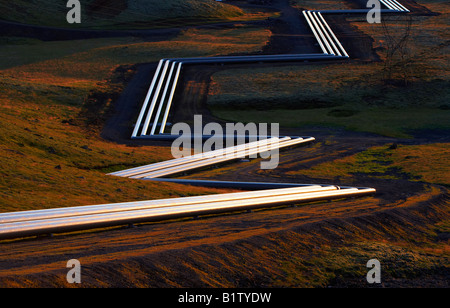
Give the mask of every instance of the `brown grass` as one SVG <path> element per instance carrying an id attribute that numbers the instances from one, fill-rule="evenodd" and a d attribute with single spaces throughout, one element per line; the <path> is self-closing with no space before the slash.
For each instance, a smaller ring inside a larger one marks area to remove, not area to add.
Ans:
<path id="1" fill-rule="evenodd" d="M 391 206 L 384 205 L 375 197 L 337 202 L 321 202 L 294 208 L 281 207 L 275 210 L 264 210 L 246 214 L 219 216 L 198 220 L 188 220 L 165 224 L 152 224 L 132 229 L 58 237 L 28 242 L 9 243 L 0 257 L 3 263 L 8 262 L 9 267 L 0 271 L 0 286 L 57 287 L 69 287 L 65 281 L 67 258 L 77 257 L 82 264 L 82 286 L 111 287 L 313 287 L 340 286 L 369 287 L 365 280 L 367 260 L 374 258 L 380 259 L 383 270 L 382 286 L 445 286 L 445 274 L 448 269 L 448 243 L 437 240 L 448 215 L 448 197 L 443 196 L 442 190 L 433 187 L 420 195 L 412 196 Z M 20 259 L 10 258 L 20 250 Z M 51 257 L 42 257 L 42 249 Z"/>

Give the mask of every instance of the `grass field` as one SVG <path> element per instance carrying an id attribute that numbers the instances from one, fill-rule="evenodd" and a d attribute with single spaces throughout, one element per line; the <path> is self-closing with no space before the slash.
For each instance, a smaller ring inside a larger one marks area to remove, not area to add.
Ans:
<path id="1" fill-rule="evenodd" d="M 436 143 L 438 144 L 414 145 L 401 145 L 394 148 L 390 145 L 384 146 L 374 147 L 360 153 L 317 165 L 311 168 L 286 172 L 290 175 L 302 175 L 311 176 L 318 178 L 329 179 L 333 177 L 350 178 L 354 175 L 364 175 L 371 177 L 385 179 L 407 179 L 413 181 L 420 181 L 434 184 L 450 186 L 450 167 L 448 163 L 448 158 L 450 154 L 450 144 L 446 143 Z"/>
<path id="2" fill-rule="evenodd" d="M 279 122 L 281 126 L 294 127 L 316 126 L 341 127 L 356 131 L 370 132 L 393 137 L 410 137 L 414 131 L 429 129 L 449 129 L 450 117 L 449 55 L 448 14 L 450 8 L 438 0 L 423 2 L 424 5 L 442 14 L 437 16 L 414 16 L 408 50 L 408 84 L 386 83 L 383 79 L 384 62 L 318 65 L 291 67 L 275 67 L 247 70 L 243 69 L 222 71 L 214 74 L 208 102 L 213 113 L 221 119 L 246 122 Z M 375 39 L 374 46 L 383 61 L 386 55 L 383 33 L 381 25 L 369 25 L 364 19 L 351 17 L 352 24 Z M 390 19 L 386 23 L 393 33 L 404 31 L 405 23 L 398 19 Z"/>
<path id="3" fill-rule="evenodd" d="M 346 1 L 326 0 L 317 1 L 313 0 L 291 0 L 289 1 L 291 5 L 291 6 L 295 7 L 299 9 L 316 10 L 333 10 L 348 9 L 348 7 Z"/>
<path id="4" fill-rule="evenodd" d="M 2 38 L 3 42 L 9 42 L 0 52 L 0 148 L 2 169 L 0 173 L 0 212 L 10 211 L 140 200 L 183 195 L 210 193 L 218 191 L 213 189 L 193 188 L 168 184 L 155 184 L 105 176 L 107 172 L 150 163 L 171 157 L 170 148 L 154 146 L 132 147 L 106 142 L 98 137 L 98 131 L 90 132 L 79 117 L 90 91 L 112 91 L 109 79 L 113 78 L 117 68 L 125 67 L 125 74 L 133 74 L 132 70 L 128 73 L 127 68 L 131 64 L 158 61 L 163 55 L 169 57 L 204 56 L 240 52 L 257 51 L 265 45 L 271 32 L 263 29 L 242 26 L 236 29 L 214 30 L 187 30 L 172 40 L 152 43 L 133 38 L 97 39 L 78 41 L 44 42 L 32 39 L 12 38 Z M 100 111 L 96 110 L 92 116 L 98 118 Z"/>
<path id="5" fill-rule="evenodd" d="M 100 29 L 105 28 L 122 28 L 179 26 L 191 23 L 211 22 L 224 21 L 238 17 L 245 17 L 246 13 L 237 7 L 210 0 L 192 0 L 188 1 L 172 0 L 162 1 L 152 0 L 148 1 L 140 0 L 117 0 L 109 1 L 93 0 L 81 1 L 81 24 L 69 25 L 66 20 L 66 14 L 71 9 L 66 7 L 66 1 L 58 2 L 46 0 L 23 1 L 25 0 L 14 1 L 14 4 L 1 0 L 0 5 L 0 19 L 30 24 L 61 27 L 92 28 Z M 249 14 L 249 18 L 256 17 Z"/>

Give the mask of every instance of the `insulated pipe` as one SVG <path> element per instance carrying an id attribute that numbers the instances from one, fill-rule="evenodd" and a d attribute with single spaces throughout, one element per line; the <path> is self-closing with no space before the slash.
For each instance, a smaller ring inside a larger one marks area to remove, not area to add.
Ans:
<path id="1" fill-rule="evenodd" d="M 338 59 L 341 58 L 333 54 L 323 54 L 319 55 L 311 56 L 306 57 L 297 55 L 285 56 L 281 57 L 277 56 L 269 56 L 262 58 L 253 58 L 255 57 L 248 58 L 234 57 L 234 58 L 219 60 L 212 58 L 208 59 L 196 60 L 188 60 L 180 61 L 184 64 L 203 64 L 226 63 L 247 63 L 270 62 L 292 61 L 307 60 L 311 60 L 334 59 Z"/>
<path id="2" fill-rule="evenodd" d="M 236 152 L 231 155 L 227 155 L 223 157 L 212 157 L 201 161 L 184 164 L 181 166 L 177 166 L 171 167 L 157 171 L 152 172 L 154 171 L 129 177 L 137 179 L 142 178 L 148 178 L 165 176 L 182 172 L 198 168 L 231 160 L 237 159 L 267 151 L 281 148 L 296 144 L 309 142 L 315 139 L 313 138 L 310 140 L 306 139 L 302 139 L 299 141 L 293 141 L 283 142 L 277 146 L 273 146 L 271 143 L 269 149 L 253 149 Z"/>
<path id="3" fill-rule="evenodd" d="M 28 236 L 58 232 L 67 232 L 97 228 L 144 222 L 157 221 L 185 217 L 212 214 L 217 214 L 226 212 L 269 207 L 286 204 L 298 203 L 346 197 L 373 193 L 374 189 L 358 189 L 343 189 L 335 191 L 310 193 L 303 193 L 254 199 L 220 202 L 204 205 L 200 204 L 171 207 L 100 214 L 77 216 L 66 218 L 45 219 L 41 220 L 8 223 L 0 225 L 0 239 L 14 238 Z"/>
<path id="4" fill-rule="evenodd" d="M 261 140 L 258 142 L 254 142 L 240 145 L 197 154 L 189 156 L 174 159 L 145 166 L 130 169 L 112 173 L 109 175 L 121 176 L 123 177 L 135 175 L 150 171 L 154 171 L 183 164 L 189 163 L 210 158 L 213 157 L 227 155 L 234 152 L 241 151 L 246 148 L 250 149 L 255 148 L 261 147 L 275 142 L 279 142 L 283 141 L 290 140 L 290 137 L 285 137 L 281 139 L 276 137 L 272 137 L 272 138 Z"/>
<path id="5" fill-rule="evenodd" d="M 395 0 L 391 0 L 394 2 L 406 12 L 410 12 L 411 11 L 399 2 Z"/>
<path id="6" fill-rule="evenodd" d="M 325 14 L 329 15 L 334 14 L 366 14 L 372 10 L 370 9 L 356 9 L 354 10 L 311 10 L 311 12 L 320 12 L 321 14 Z M 382 9 L 381 8 L 380 13 L 393 13 L 393 11 L 394 10 L 388 9 Z M 398 13 L 398 11 L 394 11 L 394 12 Z"/>
<path id="7" fill-rule="evenodd" d="M 152 93 L 153 91 L 154 86 L 158 77 L 162 66 L 165 61 L 163 58 L 162 60 L 160 60 L 156 71 L 154 75 L 153 79 L 148 91 L 139 115 L 133 132 L 132 134 L 132 138 L 136 137 L 138 133 L 142 120 L 145 114 L 146 109 Z"/>
<path id="8" fill-rule="evenodd" d="M 162 167 L 176 163 L 183 163 L 187 161 L 220 155 L 239 150 L 245 147 L 256 147 L 268 143 L 272 143 L 278 140 L 290 140 L 292 137 L 282 137 L 281 139 L 277 137 L 272 137 L 270 138 L 264 139 L 245 144 L 238 145 L 233 147 L 219 149 L 207 152 L 200 153 L 193 155 L 161 162 L 152 164 L 146 166 L 138 167 L 121 171 L 110 173 L 110 175 L 119 175 L 123 176 L 137 171 L 144 170 L 150 168 Z"/>
<path id="9" fill-rule="evenodd" d="M 323 23 L 326 27 L 336 43 L 339 47 L 345 57 L 349 58 L 349 56 L 348 54 L 337 38 L 332 30 L 320 12 L 318 12 L 319 19 L 320 18 L 323 22 Z"/>
<path id="10" fill-rule="evenodd" d="M 324 45 L 314 26 L 307 13 L 309 11 L 304 11 L 302 12 L 309 26 L 313 33 L 321 48 L 324 53 L 324 54 L 328 54 L 328 52 Z"/>
<path id="11" fill-rule="evenodd" d="M 163 175 L 167 175 L 189 170 L 221 162 L 242 158 L 246 156 L 256 154 L 262 152 L 266 152 L 267 149 L 262 150 L 258 148 L 255 149 L 251 148 L 250 149 L 238 150 L 240 151 L 227 152 L 223 154 L 218 154 L 213 156 L 197 159 L 193 161 L 192 160 L 186 163 L 179 164 L 158 170 L 151 171 L 132 176 L 129 178 L 134 178 L 136 179 L 146 177 L 159 177 Z"/>
<path id="12" fill-rule="evenodd" d="M 146 172 L 147 171 L 163 169 L 164 168 L 182 164 L 203 159 L 221 154 L 220 150 L 216 150 L 214 151 L 206 152 L 174 159 L 169 160 L 148 165 L 110 173 L 109 175 L 126 177 Z M 234 150 L 231 148 L 220 149 L 223 151 L 225 150 L 232 151 Z"/>
<path id="13" fill-rule="evenodd" d="M 153 111 L 162 86 L 171 60 L 167 60 L 165 63 L 163 71 L 158 83 L 157 88 L 150 106 L 143 128 L 141 135 L 146 135 Z"/>
<path id="14" fill-rule="evenodd" d="M 237 159 L 239 155 L 246 154 L 242 151 L 246 149 L 258 148 L 252 151 L 250 155 L 258 153 L 257 151 L 262 152 L 269 150 L 265 147 L 271 146 L 271 143 L 260 143 L 259 145 L 244 147 L 251 144 L 246 144 L 239 146 L 240 148 L 236 149 L 236 147 L 230 148 L 225 148 L 225 153 L 222 149 L 216 151 L 223 151 L 221 152 L 217 152 L 213 151 L 180 158 L 168 161 L 131 169 L 109 174 L 117 176 L 128 177 L 139 179 L 149 175 L 156 175 L 156 171 L 164 172 L 167 174 L 172 173 L 175 167 L 182 165 L 187 168 L 192 166 L 192 164 L 202 161 L 206 166 L 206 160 L 218 157 L 223 157 L 229 160 Z M 275 148 L 281 148 L 302 143 L 314 141 L 314 137 L 302 138 L 296 138 L 292 140 L 288 137 L 283 139 L 278 143 L 282 143 Z M 209 161 L 207 162 L 211 163 L 213 162 Z"/>
<path id="15" fill-rule="evenodd" d="M 328 40 L 325 37 L 313 14 L 309 10 L 307 13 L 321 38 L 322 38 L 322 40 L 325 44 L 326 47 L 328 51 L 327 53 L 333 55 L 335 55 L 334 52 L 329 44 Z"/>
<path id="16" fill-rule="evenodd" d="M 178 63 L 178 66 L 174 81 L 172 87 L 170 95 L 168 102 L 163 118 L 159 133 L 161 134 L 164 133 L 165 128 L 169 114 L 174 95 L 176 89 L 182 66 L 182 63 Z"/>
<path id="17" fill-rule="evenodd" d="M 336 54 L 338 56 L 343 56 L 339 48 L 337 47 L 329 30 L 330 30 L 326 22 L 322 16 L 321 17 L 320 12 L 318 12 L 313 14 L 320 25 L 329 42 L 331 46 L 335 50 L 334 54 Z"/>
<path id="18" fill-rule="evenodd" d="M 396 11 L 396 9 L 390 4 L 386 1 L 384 0 L 380 0 L 381 4 L 382 2 L 387 8 L 388 6 L 388 9 Z"/>
<path id="19" fill-rule="evenodd" d="M 139 167 L 111 173 L 108 175 L 123 176 L 129 176 L 141 173 L 150 170 L 157 170 L 163 168 L 186 163 L 187 162 L 199 160 L 206 158 L 222 155 L 235 151 L 238 151 L 245 147 L 249 147 L 251 148 L 261 146 L 267 143 L 271 143 L 275 142 L 280 139 L 276 137 L 261 140 L 246 144 L 238 145 L 238 146 L 220 149 L 208 152 L 200 153 L 193 155 L 184 157 L 161 162 Z M 289 140 L 291 137 L 285 137 L 280 140 Z"/>
<path id="20" fill-rule="evenodd" d="M 228 60 L 239 59 L 240 61 L 253 60 L 264 60 L 264 58 L 270 58 L 277 57 L 281 58 L 288 57 L 316 57 L 327 56 L 322 53 L 316 53 L 312 54 L 290 54 L 268 55 L 258 55 L 236 56 L 225 56 L 203 57 L 180 58 L 173 58 L 169 60 L 173 61 L 182 62 L 194 61 L 198 61 L 200 62 L 204 60 L 216 60 L 218 63 L 224 60 Z"/>
<path id="21" fill-rule="evenodd" d="M 335 185 L 311 184 L 288 183 L 272 182 L 253 182 L 231 181 L 204 180 L 187 179 L 167 178 L 150 178 L 144 180 L 156 182 L 165 182 L 181 184 L 192 186 L 210 187 L 217 188 L 227 188 L 251 191 L 257 190 L 276 189 L 286 188 L 301 187 L 313 186 L 318 185 L 324 187 L 329 186 L 333 186 Z M 334 186 L 338 189 L 340 189 L 340 186 Z M 347 186 L 342 188 L 348 188 Z"/>
<path id="22" fill-rule="evenodd" d="M 176 62 L 172 62 L 171 68 L 169 74 L 167 78 L 166 84 L 164 89 L 162 97 L 161 97 L 159 106 L 154 120 L 150 135 L 153 135 L 157 126 L 162 108 L 164 104 L 164 103 L 167 93 L 175 66 L 176 66 Z"/>
<path id="23" fill-rule="evenodd" d="M 44 233 L 69 231 L 128 223 L 140 222 L 195 215 L 218 213 L 229 211 L 264 207 L 287 203 L 337 198 L 374 193 L 375 189 L 367 188 L 354 188 L 331 186 L 309 185 L 302 185 L 303 190 L 291 193 L 277 189 L 275 195 L 265 195 L 260 192 L 252 196 L 247 193 L 225 200 L 220 197 L 208 197 L 202 196 L 193 204 L 182 204 L 177 206 L 173 204 L 164 204 L 164 200 L 156 200 L 151 205 L 140 202 L 128 203 L 124 208 L 119 204 L 85 207 L 78 213 L 76 208 L 68 209 L 61 209 L 36 211 L 29 217 L 24 213 L 14 213 L 0 214 L 0 238 L 7 238 Z M 140 137 L 147 137 L 147 131 L 162 87 L 165 81 L 164 92 L 160 100 L 155 120 L 151 132 L 151 138 L 159 137 L 173 139 L 174 136 L 153 136 L 163 108 L 170 84 L 172 87 L 159 134 L 163 134 L 182 64 L 230 63 L 327 59 L 337 59 L 349 56 L 323 17 L 321 13 L 343 13 L 347 10 L 338 11 L 302 11 L 324 54 L 303 55 L 255 56 L 234 57 L 188 58 L 177 61 L 164 59 L 160 60 L 133 132 L 132 138 L 136 138 L 147 109 L 148 103 L 152 100 Z M 212 157 L 196 162 L 190 157 L 181 168 L 173 164 L 168 168 L 158 167 L 163 173 L 206 165 L 218 162 L 223 158 Z M 279 144 L 275 145 L 271 142 L 266 142 L 266 146 L 278 148 L 314 140 L 312 137 L 292 139 L 288 137 Z M 409 12 L 408 9 L 395 0 L 380 0 L 390 10 L 380 10 L 384 12 Z M 257 149 L 253 148 L 241 150 L 232 149 L 228 152 L 222 152 L 236 156 L 262 152 L 259 145 Z M 174 81 L 170 83 L 177 62 L 178 66 Z M 169 63 L 173 63 L 168 77 L 166 76 Z M 349 13 L 360 12 L 366 12 L 370 10 L 350 10 Z M 167 178 L 160 181 L 172 181 Z M 53 215 L 51 219 L 44 215 Z M 159 172 L 148 172 L 154 175 Z M 158 85 L 155 91 L 155 86 L 158 81 Z M 39 220 L 38 215 L 43 215 Z"/>
<path id="24" fill-rule="evenodd" d="M 395 2 L 397 1 L 385 0 L 388 2 L 395 8 L 395 10 L 399 11 L 403 11 L 403 8 L 398 5 L 399 4 Z"/>
<path id="25" fill-rule="evenodd" d="M 320 32 L 324 34 L 325 39 L 327 43 L 327 45 L 333 55 L 342 56 L 341 54 L 334 44 L 332 40 L 321 21 L 318 16 L 318 13 L 311 13 L 312 17 L 316 23 L 319 27 Z"/>
<path id="26" fill-rule="evenodd" d="M 348 55 L 321 14 L 322 13 L 326 13 L 347 12 L 352 13 L 361 11 L 365 12 L 369 10 L 338 10 L 334 11 L 324 10 L 317 10 L 315 11 L 303 11 L 303 14 L 314 34 L 325 55 L 334 54 L 341 55 L 341 52 L 348 57 Z M 287 55 L 267 56 L 263 55 L 236 57 L 231 56 L 202 58 L 195 58 L 173 59 L 171 60 L 184 60 L 186 64 L 189 63 L 201 63 L 226 62 L 263 61 L 274 61 L 284 59 L 304 59 L 304 56 L 318 57 L 321 54 L 309 54 L 307 55 L 302 55 L 298 58 L 294 55 Z M 381 2 L 391 10 L 409 12 L 409 10 L 395 0 L 381 0 Z M 147 103 L 144 103 L 140 116 L 133 132 L 132 138 L 137 137 L 137 133 L 144 114 L 146 109 Z M 146 134 L 151 118 L 153 111 L 151 107 L 141 136 Z M 150 88 L 153 90 L 154 83 L 159 73 L 162 63 L 170 60 L 164 59 L 160 61 L 157 72 L 154 77 L 153 84 Z M 170 108 L 170 106 L 166 111 L 163 122 L 164 122 L 160 129 L 160 133 L 164 132 L 165 126 Z M 158 124 L 159 117 L 154 123 L 152 128 L 153 134 Z M 164 72 L 160 79 L 161 83 L 165 78 Z M 155 100 L 159 95 L 159 90 L 154 96 Z M 330 34 L 334 38 L 334 42 L 330 37 Z M 152 91 L 149 91 L 148 95 L 150 95 Z M 324 37 L 328 37 L 328 40 Z M 339 48 L 336 47 L 337 44 Z"/>
<path id="27" fill-rule="evenodd" d="M 0 224 L 29 221 L 80 216 L 109 213 L 138 210 L 187 205 L 196 204 L 203 204 L 215 202 L 220 202 L 258 198 L 263 198 L 271 196 L 281 196 L 296 193 L 305 193 L 325 191 L 338 190 L 338 186 L 326 185 L 311 185 L 298 187 L 281 189 L 271 189 L 259 191 L 243 192 L 222 194 L 203 196 L 164 199 L 122 203 L 85 206 L 29 211 L 0 214 Z"/>
<path id="28" fill-rule="evenodd" d="M 146 135 L 138 137 L 136 137 L 140 139 L 159 140 L 172 141 L 181 138 L 189 138 L 181 134 L 182 135 L 177 134 L 173 134 L 163 133 L 164 134 L 150 135 Z M 260 136 L 248 135 L 220 135 L 224 138 L 230 139 L 232 138 L 236 139 L 237 138 L 256 138 Z M 191 135 L 192 138 L 199 138 L 203 140 L 206 140 L 212 138 L 218 138 L 218 136 L 213 134 L 211 135 Z M 274 137 L 272 136 L 266 136 L 269 137 Z"/>

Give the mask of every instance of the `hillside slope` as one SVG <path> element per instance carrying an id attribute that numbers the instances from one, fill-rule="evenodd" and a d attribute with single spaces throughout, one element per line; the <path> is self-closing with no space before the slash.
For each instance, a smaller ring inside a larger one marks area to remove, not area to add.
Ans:
<path id="1" fill-rule="evenodd" d="M 220 3 L 213 0 L 191 0 L 187 1 L 177 0 L 168 0 L 164 1 L 152 0 L 148 1 L 142 0 L 115 0 L 111 1 L 95 0 L 88 0 L 81 3 L 81 12 L 82 20 L 81 24 L 69 25 L 66 20 L 66 15 L 71 8 L 67 8 L 65 2 L 57 2 L 49 0 L 35 0 L 31 1 L 19 0 L 13 3 L 0 0 L 0 19 L 17 22 L 44 26 L 90 28 L 115 28 L 143 26 L 148 27 L 153 27 L 161 23 L 165 24 L 169 20 L 175 25 L 189 23 L 189 20 L 194 20 L 198 23 L 210 21 L 225 20 L 229 18 L 239 16 L 243 14 L 242 10 L 234 6 Z"/>

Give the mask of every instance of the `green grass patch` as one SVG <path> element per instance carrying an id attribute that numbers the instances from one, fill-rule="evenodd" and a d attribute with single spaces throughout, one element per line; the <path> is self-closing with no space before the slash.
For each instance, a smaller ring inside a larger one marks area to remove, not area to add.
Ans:
<path id="1" fill-rule="evenodd" d="M 450 82 L 442 79 L 418 80 L 406 87 L 387 86 L 380 83 L 376 73 L 380 65 L 376 63 L 368 65 L 349 64 L 345 75 L 343 65 L 268 68 L 249 70 L 232 70 L 218 73 L 213 76 L 213 83 L 209 94 L 208 105 L 215 116 L 227 120 L 244 122 L 277 123 L 286 127 L 324 126 L 333 127 L 343 127 L 350 130 L 368 132 L 394 137 L 411 137 L 410 131 L 416 129 L 449 129 Z M 359 66 L 362 72 L 356 72 Z"/>
<path id="2" fill-rule="evenodd" d="M 357 154 L 317 165 L 307 169 L 295 171 L 289 171 L 288 174 L 301 174 L 316 178 L 323 178 L 328 179 L 338 176 L 347 178 L 357 175 L 363 175 L 376 178 L 385 179 L 406 179 L 412 181 L 421 181 L 434 184 L 450 185 L 450 168 L 448 164 L 448 158 L 450 154 L 450 145 L 447 143 L 435 143 L 437 144 L 413 145 L 390 145 L 370 148 Z"/>

